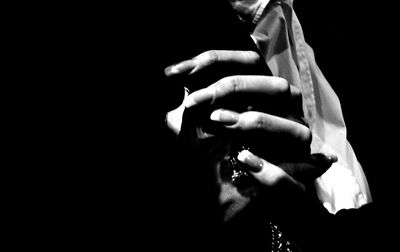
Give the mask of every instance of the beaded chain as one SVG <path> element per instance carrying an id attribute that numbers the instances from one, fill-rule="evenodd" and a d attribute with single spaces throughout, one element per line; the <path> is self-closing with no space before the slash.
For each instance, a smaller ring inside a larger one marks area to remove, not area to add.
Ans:
<path id="1" fill-rule="evenodd" d="M 278 226 L 270 221 L 269 225 L 271 229 L 271 252 L 301 252 L 301 250 L 292 242 L 287 239 Z"/>

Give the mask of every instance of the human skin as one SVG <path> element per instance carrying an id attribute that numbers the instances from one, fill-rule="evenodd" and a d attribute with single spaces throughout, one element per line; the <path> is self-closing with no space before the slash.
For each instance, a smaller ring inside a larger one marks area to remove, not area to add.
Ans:
<path id="1" fill-rule="evenodd" d="M 292 118 L 301 118 L 302 114 L 301 101 L 301 94 L 296 88 L 291 86 L 285 79 L 279 77 L 259 75 L 234 75 L 227 76 L 204 88 L 199 89 L 187 95 L 181 107 L 191 112 L 198 107 L 209 106 L 213 108 L 209 115 L 209 119 L 220 126 L 218 133 L 227 133 L 234 138 L 236 134 L 245 135 L 246 139 L 254 137 L 265 145 L 269 151 L 274 149 L 278 152 L 283 152 L 289 157 L 291 153 L 301 150 L 305 159 L 294 162 L 289 159 L 273 163 L 253 154 L 248 150 L 242 152 L 236 157 L 251 173 L 257 183 L 263 187 L 272 187 L 281 186 L 293 188 L 300 191 L 306 191 L 306 183 L 310 183 L 325 172 L 336 159 L 332 156 L 320 154 L 312 155 L 302 151 L 309 149 L 311 138 L 311 132 L 305 124 Z M 256 64 L 260 59 L 257 53 L 250 51 L 236 51 L 212 50 L 200 54 L 190 59 L 180 62 L 165 69 L 165 74 L 169 77 L 179 75 L 193 75 L 218 64 L 231 63 L 246 65 Z M 258 189 L 254 187 L 242 190 L 228 179 L 223 178 L 219 181 L 220 191 L 220 203 L 225 212 L 225 220 L 227 221 L 246 206 L 250 199 L 249 196 Z M 244 111 L 236 111 L 229 109 L 228 105 L 223 102 L 225 98 L 230 97 L 238 93 L 247 95 L 255 93 L 260 94 L 263 100 L 279 97 L 275 106 L 288 106 L 288 113 L 278 114 L 273 114 L 268 111 L 254 110 L 250 107 Z M 221 160 L 231 155 L 230 146 L 221 145 L 216 149 Z M 223 161 L 215 163 L 214 169 L 220 173 L 230 165 Z M 278 135 L 279 144 L 271 139 L 271 135 Z M 292 151 L 287 151 L 293 146 L 297 146 Z M 215 154 L 210 154 L 212 158 Z"/>

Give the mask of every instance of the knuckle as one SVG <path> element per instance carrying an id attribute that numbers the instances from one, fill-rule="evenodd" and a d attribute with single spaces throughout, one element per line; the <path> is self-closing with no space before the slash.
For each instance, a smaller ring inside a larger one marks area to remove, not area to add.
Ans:
<path id="1" fill-rule="evenodd" d="M 213 64 L 217 62 L 218 62 L 219 58 L 219 55 L 217 51 L 215 50 L 210 50 L 205 53 L 208 64 Z"/>
<path id="2" fill-rule="evenodd" d="M 238 92 L 243 89 L 243 84 L 244 86 L 243 80 L 238 76 L 229 76 L 224 78 L 219 81 L 219 85 L 216 87 L 220 93 L 227 94 L 237 93 Z"/>
<path id="3" fill-rule="evenodd" d="M 254 114 L 254 127 L 257 129 L 262 129 L 266 127 L 268 127 L 268 122 L 265 117 L 264 117 L 260 114 L 256 113 L 258 114 Z"/>
<path id="4" fill-rule="evenodd" d="M 232 76 L 228 78 L 229 88 L 229 90 L 233 93 L 239 92 L 243 87 L 243 82 L 241 78 L 237 76 Z"/>
<path id="5" fill-rule="evenodd" d="M 267 116 L 263 113 L 254 111 L 247 111 L 249 112 L 244 112 L 241 116 L 240 124 L 241 124 L 242 129 L 251 130 L 268 130 L 272 126 L 270 121 L 269 121 Z"/>

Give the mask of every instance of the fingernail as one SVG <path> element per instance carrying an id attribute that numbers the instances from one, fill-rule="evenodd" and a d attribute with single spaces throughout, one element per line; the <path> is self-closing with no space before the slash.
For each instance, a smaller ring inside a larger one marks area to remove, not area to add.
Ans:
<path id="1" fill-rule="evenodd" d="M 175 65 L 171 67 L 170 72 L 171 73 L 175 73 L 173 74 L 178 73 L 179 73 L 180 69 L 179 70 L 180 65 L 178 64 L 179 65 Z"/>
<path id="2" fill-rule="evenodd" d="M 188 96 L 187 96 L 183 102 L 183 103 L 187 109 L 199 103 L 205 102 L 206 100 L 210 100 L 210 103 L 212 103 L 215 93 L 214 89 L 212 88 L 207 88 L 196 91 Z"/>
<path id="3" fill-rule="evenodd" d="M 263 161 L 259 158 L 247 150 L 243 150 L 238 154 L 237 159 L 247 165 L 248 165 L 252 172 L 259 172 L 262 170 L 263 166 Z"/>
<path id="4" fill-rule="evenodd" d="M 214 121 L 221 122 L 228 124 L 234 124 L 238 122 L 239 118 L 239 114 L 231 111 L 219 109 L 212 112 L 210 116 L 210 119 Z"/>
<path id="5" fill-rule="evenodd" d="M 171 66 L 170 66 L 165 69 L 164 71 L 167 76 L 179 73 L 180 71 L 180 64 L 175 65 Z"/>

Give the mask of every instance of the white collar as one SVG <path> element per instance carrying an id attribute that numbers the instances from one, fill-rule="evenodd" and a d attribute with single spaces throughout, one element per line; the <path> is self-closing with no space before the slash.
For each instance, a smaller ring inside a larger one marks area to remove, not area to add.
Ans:
<path id="1" fill-rule="evenodd" d="M 263 12 L 263 11 L 267 5 L 270 1 L 271 0 L 261 0 L 258 2 L 260 2 L 255 14 L 254 18 L 253 19 L 253 24 L 257 24 L 261 15 Z"/>

